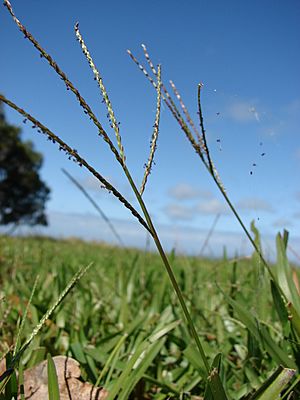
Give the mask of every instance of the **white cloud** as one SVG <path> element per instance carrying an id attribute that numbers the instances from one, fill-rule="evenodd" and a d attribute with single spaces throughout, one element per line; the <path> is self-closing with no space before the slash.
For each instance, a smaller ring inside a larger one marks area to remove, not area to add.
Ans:
<path id="1" fill-rule="evenodd" d="M 260 123 L 260 114 L 257 109 L 254 105 L 248 102 L 239 101 L 231 104 L 228 108 L 227 114 L 234 120 L 238 122 L 250 122 L 255 120 Z"/>
<path id="2" fill-rule="evenodd" d="M 262 199 L 261 199 L 253 197 L 251 198 L 245 198 L 239 201 L 236 205 L 238 209 L 242 210 L 253 211 L 257 211 L 274 212 L 273 208 L 272 208 L 271 204 Z"/>
<path id="3" fill-rule="evenodd" d="M 191 220 L 195 215 L 195 208 L 173 203 L 168 205 L 164 208 L 164 210 L 166 214 L 170 219 L 183 220 Z"/>
<path id="4" fill-rule="evenodd" d="M 171 197 L 176 199 L 179 200 L 183 200 L 199 198 L 199 197 L 208 199 L 212 197 L 212 194 L 208 191 L 201 190 L 187 183 L 180 183 L 175 186 L 171 188 L 170 188 L 169 192 L 168 192 Z"/>
<path id="5" fill-rule="evenodd" d="M 214 214 L 212 215 L 221 214 L 227 214 L 229 213 L 228 208 L 226 205 L 217 199 L 212 199 L 201 203 L 197 205 L 197 211 L 201 213 L 209 215 Z"/>

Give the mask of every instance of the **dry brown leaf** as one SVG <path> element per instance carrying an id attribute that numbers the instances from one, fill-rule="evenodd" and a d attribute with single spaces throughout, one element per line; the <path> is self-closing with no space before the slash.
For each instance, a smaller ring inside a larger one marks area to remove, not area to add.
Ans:
<path id="1" fill-rule="evenodd" d="M 109 394 L 105 389 L 97 388 L 87 382 L 83 382 L 79 380 L 81 373 L 79 363 L 75 360 L 69 357 L 63 356 L 55 356 L 53 358 L 58 378 L 60 397 L 61 400 L 105 400 Z M 47 362 L 46 360 L 31 368 L 24 371 L 24 385 L 25 399 L 36 400 L 48 400 L 48 389 L 47 366 Z"/>

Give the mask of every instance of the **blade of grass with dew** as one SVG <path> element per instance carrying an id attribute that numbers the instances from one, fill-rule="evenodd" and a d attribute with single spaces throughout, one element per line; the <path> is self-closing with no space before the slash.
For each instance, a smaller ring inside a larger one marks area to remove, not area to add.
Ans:
<path id="1" fill-rule="evenodd" d="M 47 356 L 47 367 L 48 387 L 48 395 L 49 400 L 60 400 L 60 396 L 59 389 L 57 373 L 55 365 L 50 353 L 48 353 Z"/>

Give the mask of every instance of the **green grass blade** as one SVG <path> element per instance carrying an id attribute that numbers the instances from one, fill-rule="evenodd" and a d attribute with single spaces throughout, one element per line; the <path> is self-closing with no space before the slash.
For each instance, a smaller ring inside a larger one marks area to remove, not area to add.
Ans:
<path id="1" fill-rule="evenodd" d="M 211 371 L 212 371 L 209 376 L 207 381 L 207 385 L 204 397 L 204 400 L 227 400 L 227 398 L 224 387 L 221 380 L 220 375 L 222 357 L 222 353 L 218 353 L 215 357 L 212 363 L 211 367 Z"/>
<path id="2" fill-rule="evenodd" d="M 113 400 L 116 398 L 121 399 L 127 399 L 134 386 L 143 375 L 148 367 L 160 350 L 163 345 L 165 340 L 164 336 L 172 330 L 178 325 L 179 321 L 174 321 L 162 327 L 140 343 L 132 355 L 125 368 L 110 390 L 107 400 Z"/>
<path id="3" fill-rule="evenodd" d="M 49 400 L 60 400 L 60 398 L 58 380 L 57 374 L 54 362 L 50 354 L 48 352 L 47 359 L 47 366 L 48 386 L 48 395 Z"/>
<path id="4" fill-rule="evenodd" d="M 24 378 L 23 367 L 21 363 L 19 365 L 18 384 L 19 386 L 20 400 L 25 400 L 24 383 Z"/>
<path id="5" fill-rule="evenodd" d="M 281 371 L 281 372 L 277 377 L 258 399 L 261 400 L 275 400 L 280 399 L 280 394 L 285 387 L 290 381 L 293 377 L 296 371 L 292 369 L 288 369 L 286 368 Z"/>
<path id="6" fill-rule="evenodd" d="M 289 332 L 289 326 L 288 313 L 286 308 L 282 297 L 281 294 L 278 289 L 277 285 L 275 284 L 273 280 L 271 280 L 271 290 L 273 301 L 273 303 L 277 312 L 279 319 L 282 325 L 283 331 L 285 336 L 288 336 Z"/>
<path id="7" fill-rule="evenodd" d="M 147 349 L 146 354 L 143 358 L 143 360 L 134 370 L 127 380 L 118 398 L 121 400 L 127 400 L 130 394 L 133 389 L 143 376 L 146 371 L 153 361 L 161 349 L 165 342 L 164 337 L 156 342 L 151 344 Z"/>
<path id="8" fill-rule="evenodd" d="M 230 303 L 239 319 L 243 323 L 256 339 L 257 341 L 261 343 L 268 353 L 273 357 L 275 362 L 279 365 L 281 364 L 289 368 L 296 368 L 295 364 L 293 360 L 289 358 L 288 354 L 280 348 L 278 344 L 274 341 L 267 330 L 267 328 L 259 323 L 251 314 L 247 309 L 237 302 L 231 299 L 224 293 L 226 300 Z"/>

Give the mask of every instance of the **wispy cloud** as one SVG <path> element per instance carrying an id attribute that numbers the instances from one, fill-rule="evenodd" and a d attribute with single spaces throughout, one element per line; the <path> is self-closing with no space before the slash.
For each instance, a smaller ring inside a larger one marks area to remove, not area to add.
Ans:
<path id="1" fill-rule="evenodd" d="M 238 122 L 244 122 L 242 123 L 250 122 L 255 120 L 260 123 L 261 115 L 257 109 L 257 108 L 253 103 L 244 101 L 236 101 L 229 105 L 226 113 L 229 117 Z"/>
<path id="2" fill-rule="evenodd" d="M 212 195 L 210 191 L 201 190 L 187 183 L 180 183 L 175 186 L 169 189 L 168 193 L 170 197 L 171 197 L 177 200 L 184 200 L 200 198 L 211 199 Z"/>
<path id="3" fill-rule="evenodd" d="M 244 198 L 237 202 L 237 208 L 241 210 L 254 211 L 263 211 L 271 213 L 275 212 L 274 211 L 272 205 L 268 202 L 262 199 L 253 197 L 249 197 L 251 198 Z"/>
<path id="4" fill-rule="evenodd" d="M 219 200 L 215 198 L 212 199 L 204 202 L 199 203 L 197 206 L 197 211 L 203 214 L 209 215 L 224 214 L 229 214 L 229 212 L 228 208 L 224 203 Z"/>
<path id="5" fill-rule="evenodd" d="M 174 219 L 179 220 L 191 220 L 195 215 L 195 207 L 191 207 L 184 205 L 176 203 L 172 203 L 172 204 L 167 205 L 164 209 L 165 214 L 172 220 Z"/>
<path id="6" fill-rule="evenodd" d="M 100 182 L 94 176 L 90 175 L 83 178 L 79 179 L 80 184 L 87 190 L 90 191 L 92 191 L 98 194 L 107 193 L 106 189 L 105 191 L 104 189 Z M 114 179 L 110 177 L 105 177 L 105 179 L 114 185 L 116 185 L 116 182 L 114 182 Z"/>

